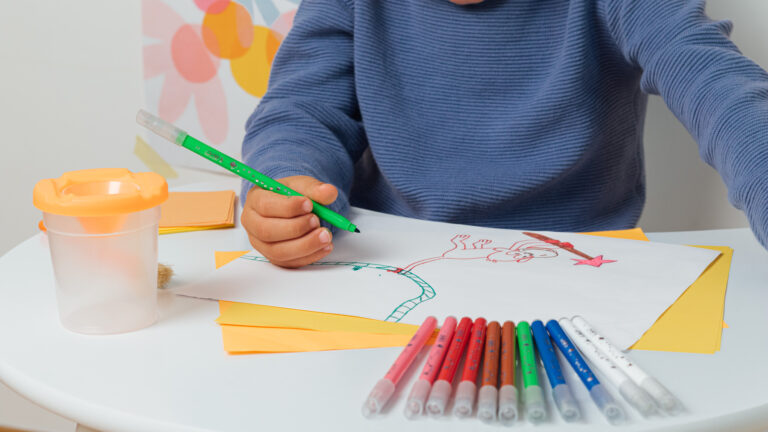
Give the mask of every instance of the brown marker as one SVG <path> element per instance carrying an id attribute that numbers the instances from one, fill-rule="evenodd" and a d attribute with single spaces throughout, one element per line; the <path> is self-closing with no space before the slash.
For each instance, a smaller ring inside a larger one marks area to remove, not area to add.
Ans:
<path id="1" fill-rule="evenodd" d="M 497 418 L 498 381 L 499 379 L 499 358 L 501 350 L 501 327 L 497 321 L 493 321 L 487 326 L 482 379 L 482 383 L 478 395 L 478 418 L 485 423 L 489 423 Z"/>
<path id="2" fill-rule="evenodd" d="M 501 387 L 499 391 L 499 408 L 498 412 L 499 420 L 504 424 L 511 424 L 517 417 L 517 398 L 518 394 L 515 384 L 515 377 L 516 371 L 515 367 L 516 351 L 515 324 L 510 321 L 506 321 L 503 326 L 501 332 L 501 361 L 500 374 Z"/>

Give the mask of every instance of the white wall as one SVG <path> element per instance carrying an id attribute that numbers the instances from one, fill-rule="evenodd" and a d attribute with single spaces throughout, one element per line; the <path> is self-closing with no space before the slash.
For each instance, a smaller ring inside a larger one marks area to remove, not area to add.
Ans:
<path id="1" fill-rule="evenodd" d="M 137 128 L 134 124 L 135 110 L 143 105 L 141 56 L 140 1 L 93 0 L 61 1 L 48 0 L 4 5 L 0 18 L 0 143 L 0 174 L 4 204 L 0 216 L 0 255 L 35 233 L 40 214 L 31 204 L 31 190 L 38 179 L 58 176 L 64 171 L 93 167 L 124 167 L 142 171 L 142 165 L 131 153 Z M 651 99 L 646 130 L 646 148 L 648 183 L 648 203 L 640 223 L 647 231 L 658 231 L 746 226 L 745 217 L 728 204 L 725 189 L 716 173 L 699 159 L 695 143 L 659 99 Z M 768 16 L 768 3 L 764 0 L 711 0 L 708 9 L 712 17 L 733 19 L 736 24 L 733 38 L 745 54 L 768 68 L 768 28 L 764 24 Z M 72 423 L 41 411 L 0 386 L 0 424 L 54 431 L 72 430 Z M 205 174 L 182 171 L 176 185 L 208 178 Z"/>

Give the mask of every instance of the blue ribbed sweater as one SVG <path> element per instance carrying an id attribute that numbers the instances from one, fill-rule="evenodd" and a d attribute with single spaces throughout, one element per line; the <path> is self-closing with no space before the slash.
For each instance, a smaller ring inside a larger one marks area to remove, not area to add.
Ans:
<path id="1" fill-rule="evenodd" d="M 351 205 L 411 217 L 495 227 L 575 231 L 633 227 L 641 213 L 645 196 L 642 136 L 647 94 L 659 94 L 699 144 L 701 157 L 718 170 L 729 189 L 729 198 L 737 208 L 744 209 L 759 240 L 766 245 L 768 218 L 768 74 L 738 51 L 729 38 L 730 22 L 707 19 L 703 2 L 683 0 L 488 0 L 475 6 L 458 6 L 446 0 L 304 0 L 274 62 L 268 90 L 248 122 L 242 151 L 247 164 L 271 176 L 309 175 L 338 186 L 340 194 L 333 208 L 344 213 Z"/>

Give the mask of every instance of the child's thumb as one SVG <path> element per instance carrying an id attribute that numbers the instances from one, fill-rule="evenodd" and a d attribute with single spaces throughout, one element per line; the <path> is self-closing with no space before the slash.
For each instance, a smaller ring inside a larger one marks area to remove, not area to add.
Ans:
<path id="1" fill-rule="evenodd" d="M 328 183 L 326 183 L 309 176 L 294 176 L 281 179 L 279 181 L 294 190 L 323 205 L 328 205 L 334 202 L 338 195 L 338 191 L 336 187 Z"/>

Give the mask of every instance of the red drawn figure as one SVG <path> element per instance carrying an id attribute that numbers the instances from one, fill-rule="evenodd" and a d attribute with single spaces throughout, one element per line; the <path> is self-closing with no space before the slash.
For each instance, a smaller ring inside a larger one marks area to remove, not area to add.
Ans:
<path id="1" fill-rule="evenodd" d="M 468 242 L 470 235 L 455 235 L 451 240 L 452 247 L 440 255 L 416 261 L 402 268 L 398 268 L 395 272 L 411 271 L 417 266 L 441 260 L 481 260 L 493 263 L 508 262 L 524 263 L 536 258 L 553 258 L 557 256 L 557 246 L 538 240 L 523 240 L 515 242 L 508 247 L 491 246 L 492 240 L 484 239 L 477 240 L 470 244 Z"/>
<path id="2" fill-rule="evenodd" d="M 571 259 L 577 262 L 573 265 L 587 265 L 595 267 L 599 267 L 603 264 L 616 262 L 616 260 L 607 260 L 603 258 L 603 254 L 593 257 L 574 248 L 573 244 L 566 242 L 562 242 L 540 234 L 529 232 L 524 232 L 522 233 L 535 239 L 560 248 L 586 259 Z"/>

